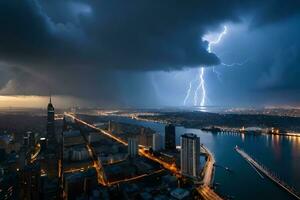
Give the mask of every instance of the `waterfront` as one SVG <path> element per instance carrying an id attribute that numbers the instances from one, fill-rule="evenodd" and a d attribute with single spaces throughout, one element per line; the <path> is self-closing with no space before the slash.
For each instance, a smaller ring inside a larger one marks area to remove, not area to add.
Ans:
<path id="1" fill-rule="evenodd" d="M 262 179 L 249 164 L 234 151 L 235 145 L 238 145 L 270 169 L 278 174 L 284 180 L 299 191 L 300 189 L 300 174 L 298 170 L 300 167 L 300 137 L 287 137 L 267 135 L 255 135 L 251 134 L 247 135 L 235 133 L 216 133 L 204 132 L 198 129 L 187 129 L 183 127 L 176 127 L 176 142 L 179 144 L 180 135 L 187 132 L 196 134 L 201 137 L 201 142 L 214 154 L 217 165 L 222 167 L 216 167 L 215 177 L 214 179 L 217 184 L 217 192 L 224 196 L 231 197 L 235 199 L 258 199 L 292 199 L 294 198 L 266 178 Z M 151 122 L 139 121 L 122 117 L 112 117 L 116 121 L 130 123 L 152 128 L 163 135 L 164 133 L 164 124 Z M 233 171 L 231 172 L 225 171 L 223 167 L 229 167 Z"/>

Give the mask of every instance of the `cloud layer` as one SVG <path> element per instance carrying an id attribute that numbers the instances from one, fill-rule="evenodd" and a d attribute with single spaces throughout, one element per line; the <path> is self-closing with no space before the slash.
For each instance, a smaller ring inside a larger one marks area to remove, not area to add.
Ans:
<path id="1" fill-rule="evenodd" d="M 0 39 L 0 67 L 1 75 L 0 94 L 28 94 L 43 95 L 53 93 L 96 99 L 102 104 L 126 104 L 130 105 L 143 104 L 158 104 L 155 94 L 155 87 L 145 92 L 145 88 L 150 88 L 151 80 L 145 76 L 145 71 L 165 71 L 215 65 L 220 63 L 218 56 L 207 52 L 207 42 L 202 40 L 202 36 L 209 31 L 218 30 L 221 24 L 229 22 L 239 23 L 246 19 L 250 21 L 251 27 L 255 29 L 279 23 L 293 17 L 299 13 L 300 3 L 296 0 L 291 0 L 283 2 L 278 0 L 263 1 L 199 1 L 195 0 L 187 1 L 178 1 L 168 0 L 164 1 L 136 0 L 123 1 L 119 0 L 104 1 L 58 0 L 47 1 L 27 0 L 2 0 L 0 4 L 0 22 L 1 26 Z"/>

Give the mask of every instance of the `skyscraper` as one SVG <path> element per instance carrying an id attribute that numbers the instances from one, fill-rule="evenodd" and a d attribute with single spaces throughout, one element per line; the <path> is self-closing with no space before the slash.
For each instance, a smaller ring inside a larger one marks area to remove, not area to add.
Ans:
<path id="1" fill-rule="evenodd" d="M 175 134 L 175 126 L 171 124 L 165 126 L 165 149 L 168 150 L 174 150 L 176 149 Z"/>
<path id="2" fill-rule="evenodd" d="M 200 138 L 195 135 L 196 134 L 187 133 L 181 136 L 181 161 L 180 159 L 181 165 L 181 173 L 184 175 L 193 177 L 197 177 L 199 176 L 200 168 Z"/>
<path id="3" fill-rule="evenodd" d="M 41 187 L 41 181 L 40 183 L 41 177 L 41 168 L 39 163 L 30 163 L 30 164 L 25 166 L 23 174 L 23 183 L 22 187 L 24 191 L 24 198 L 21 199 L 24 199 L 36 200 L 40 199 Z"/>
<path id="4" fill-rule="evenodd" d="M 50 100 L 47 107 L 47 135 L 48 145 L 50 142 L 50 144 L 55 142 L 55 121 L 54 117 L 55 113 L 54 112 L 54 108 L 51 101 L 51 97 L 50 95 Z"/>
<path id="5" fill-rule="evenodd" d="M 132 158 L 137 156 L 138 154 L 138 143 L 136 138 L 128 138 L 128 151 L 129 157 L 131 157 Z"/>
<path id="6" fill-rule="evenodd" d="M 155 133 L 151 136 L 153 136 L 152 141 L 152 147 L 153 151 L 158 151 L 162 149 L 161 144 L 161 135 L 159 133 Z"/>

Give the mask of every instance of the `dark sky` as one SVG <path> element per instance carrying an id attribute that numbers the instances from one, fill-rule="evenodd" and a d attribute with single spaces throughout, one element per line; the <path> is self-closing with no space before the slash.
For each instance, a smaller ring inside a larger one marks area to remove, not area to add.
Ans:
<path id="1" fill-rule="evenodd" d="M 51 92 L 56 95 L 65 95 L 85 99 L 96 105 L 108 106 L 182 106 L 191 83 L 190 95 L 185 102 L 186 106 L 198 105 L 203 95 L 202 90 L 196 90 L 200 80 L 199 73 L 200 67 L 205 67 L 204 79 L 206 95 L 205 105 L 228 105 L 232 106 L 267 105 L 299 105 L 300 99 L 300 0 L 251 0 L 247 1 L 235 0 L 212 0 L 208 1 L 190 0 L 177 1 L 173 0 L 100 0 L 96 1 L 92 0 L 0 0 L 0 95 L 47 95 Z M 227 31 L 218 44 L 212 45 L 212 52 L 207 51 L 208 43 L 216 40 L 226 25 Z M 237 65 L 226 66 L 221 64 L 241 63 Z"/>

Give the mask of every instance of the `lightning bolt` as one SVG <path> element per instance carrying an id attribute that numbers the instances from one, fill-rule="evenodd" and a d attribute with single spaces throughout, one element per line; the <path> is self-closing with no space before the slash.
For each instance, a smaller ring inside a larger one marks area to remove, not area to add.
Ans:
<path id="1" fill-rule="evenodd" d="M 195 91 L 194 92 L 194 106 L 197 106 L 198 102 L 198 94 L 201 87 L 201 80 L 200 82 L 201 79 L 199 79 L 199 83 Z M 201 73 L 199 70 L 200 74 L 201 76 Z M 200 78 L 200 76 L 198 77 Z"/>
<path id="2" fill-rule="evenodd" d="M 216 45 L 217 44 L 221 41 L 225 34 L 226 36 L 227 32 L 227 26 L 224 26 L 223 32 L 220 33 L 216 40 L 212 41 L 209 42 L 208 45 L 207 51 L 210 53 L 212 52 L 211 49 L 212 45 Z"/>
<path id="3" fill-rule="evenodd" d="M 249 59 L 244 60 L 246 61 L 240 62 L 239 62 L 228 64 L 222 62 L 221 65 L 229 67 L 236 66 L 242 66 L 246 64 L 249 60 Z"/>
<path id="4" fill-rule="evenodd" d="M 200 106 L 202 107 L 206 105 L 206 91 L 204 75 L 205 75 L 205 71 L 204 67 L 201 67 L 199 71 L 199 84 L 195 92 L 194 99 L 194 106 L 197 106 L 198 104 L 196 92 L 198 95 L 198 92 L 201 88 L 201 97 Z M 217 44 L 221 41 L 225 34 L 227 34 L 227 28 L 225 25 L 224 28 L 222 32 L 218 35 L 217 39 L 213 41 L 209 41 L 207 51 L 211 54 L 212 46 Z M 220 80 L 220 74 L 215 71 L 213 67 L 213 70 L 217 75 Z"/>
<path id="5" fill-rule="evenodd" d="M 206 86 L 205 81 L 205 67 L 201 67 L 199 71 L 199 82 L 197 88 L 195 89 L 194 96 L 194 106 L 198 106 L 198 103 L 201 107 L 206 106 L 207 98 Z M 212 53 L 212 47 L 215 45 L 219 44 L 224 36 L 226 35 L 228 31 L 227 26 L 223 26 L 223 30 L 214 41 L 208 41 L 208 45 L 207 50 L 209 53 Z M 243 62 L 227 64 L 222 62 L 221 65 L 230 67 L 235 66 L 241 66 L 248 62 L 248 59 Z M 190 86 L 187 92 L 187 94 L 184 100 L 184 105 L 185 105 L 190 95 L 192 86 L 192 80 L 190 83 Z M 215 67 L 212 67 L 213 72 L 217 75 L 218 80 L 221 82 L 221 73 L 216 70 L 215 71 Z M 201 98 L 200 105 L 198 101 L 198 96 L 200 89 L 201 91 Z"/>
<path id="6" fill-rule="evenodd" d="M 192 87 L 192 81 L 189 82 L 189 87 L 187 91 L 187 93 L 184 100 L 183 105 L 185 106 L 188 99 L 190 95 Z"/>
<path id="7" fill-rule="evenodd" d="M 201 67 L 199 71 L 199 83 L 194 93 L 194 106 L 197 106 L 198 104 L 198 98 L 199 90 L 201 90 L 201 97 L 200 106 L 204 106 L 206 105 L 207 95 L 206 97 L 205 81 L 204 77 L 205 73 L 205 67 Z"/>
<path id="8" fill-rule="evenodd" d="M 221 73 L 219 71 L 215 70 L 215 67 L 212 67 L 213 74 L 214 72 L 216 74 L 219 81 L 222 82 L 221 75 Z"/>
<path id="9" fill-rule="evenodd" d="M 204 78 L 204 73 L 205 71 L 203 66 L 200 71 L 200 82 L 202 93 L 202 97 L 201 101 L 200 106 L 205 106 L 206 104 L 205 105 L 206 95 L 205 83 Z"/>

